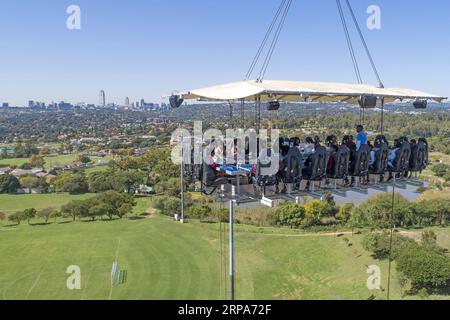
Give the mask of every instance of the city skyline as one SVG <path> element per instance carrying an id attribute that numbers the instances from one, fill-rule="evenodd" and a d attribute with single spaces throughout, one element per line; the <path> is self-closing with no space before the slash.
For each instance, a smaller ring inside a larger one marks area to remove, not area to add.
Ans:
<path id="1" fill-rule="evenodd" d="M 0 3 L 0 34 L 5 48 L 2 52 L 3 63 L 0 70 L 0 102 L 7 102 L 11 105 L 27 105 L 28 100 L 45 101 L 86 101 L 91 103 L 97 101 L 100 89 L 108 92 L 105 103 L 123 103 L 126 96 L 132 101 L 146 100 L 158 103 L 166 101 L 160 97 L 173 92 L 242 80 L 271 20 L 279 2 L 241 1 L 214 2 L 199 0 L 189 3 L 177 0 L 159 1 L 132 1 L 125 3 L 81 0 L 76 3 L 81 8 L 81 30 L 68 30 L 66 26 L 67 7 L 73 3 L 64 0 L 57 3 L 46 2 L 5 0 Z M 447 56 L 450 46 L 444 34 L 450 25 L 446 15 L 450 7 L 449 2 L 437 1 L 431 6 L 421 2 L 379 0 L 375 4 L 381 7 L 381 30 L 363 30 L 385 85 L 389 87 L 406 87 L 450 97 L 447 76 L 450 72 L 450 62 Z M 343 82 L 355 83 L 351 63 L 334 1 L 294 2 L 266 79 Z M 365 83 L 377 84 L 353 29 L 352 32 Z M 368 16 L 367 9 L 374 2 L 363 0 L 354 3 L 357 17 L 363 27 Z M 419 24 L 423 17 L 427 17 L 427 24 Z"/>
<path id="2" fill-rule="evenodd" d="M 62 100 L 57 102 L 53 100 L 49 101 L 28 100 L 26 104 L 22 105 L 14 105 L 8 102 L 4 101 L 0 101 L 0 107 L 27 108 L 61 108 L 84 107 L 98 107 L 102 108 L 111 107 L 121 107 L 130 109 L 163 108 L 167 108 L 167 103 L 163 102 L 159 103 L 149 102 L 142 98 L 138 101 L 134 102 L 130 102 L 130 98 L 125 96 L 124 103 L 117 103 L 116 101 L 112 101 L 108 102 L 106 97 L 106 93 L 104 90 L 100 90 L 98 103 L 87 102 L 83 101 L 74 102 L 65 100 Z"/>

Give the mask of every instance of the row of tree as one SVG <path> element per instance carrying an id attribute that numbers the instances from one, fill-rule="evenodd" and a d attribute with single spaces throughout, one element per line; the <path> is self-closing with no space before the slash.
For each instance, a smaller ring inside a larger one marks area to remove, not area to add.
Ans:
<path id="1" fill-rule="evenodd" d="M 131 213 L 136 205 L 135 198 L 125 193 L 121 193 L 113 191 L 107 191 L 92 198 L 84 200 L 79 200 L 73 201 L 63 206 L 58 210 L 54 208 L 48 208 L 38 211 L 34 208 L 30 208 L 23 211 L 13 213 L 8 216 L 8 220 L 19 225 L 22 221 L 26 221 L 30 224 L 33 219 L 38 218 L 42 219 L 46 225 L 50 219 L 55 219 L 55 223 L 58 217 L 70 218 L 74 221 L 77 219 L 87 218 L 93 221 L 99 218 L 103 219 L 107 217 L 110 221 L 115 217 L 121 219 Z M 0 220 L 6 219 L 6 215 L 0 212 Z"/>
<path id="2" fill-rule="evenodd" d="M 449 294 L 450 276 L 450 257 L 446 254 L 447 250 L 438 246 L 436 234 L 431 231 L 427 231 L 422 234 L 422 239 L 420 243 L 396 233 L 392 236 L 392 242 L 389 232 L 376 233 L 372 233 L 366 236 L 363 240 L 363 246 L 373 254 L 374 258 L 381 260 L 390 259 L 396 262 L 396 268 L 399 274 L 399 280 L 404 294 L 429 293 L 436 293 Z"/>

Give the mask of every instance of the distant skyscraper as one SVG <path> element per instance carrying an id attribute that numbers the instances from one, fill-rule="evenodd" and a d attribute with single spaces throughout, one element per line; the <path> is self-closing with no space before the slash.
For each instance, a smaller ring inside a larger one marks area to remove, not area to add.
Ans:
<path id="1" fill-rule="evenodd" d="M 100 91 L 99 100 L 99 104 L 101 107 L 105 107 L 106 105 L 106 100 L 105 91 L 103 90 Z"/>
<path id="2" fill-rule="evenodd" d="M 129 107 L 130 103 L 130 101 L 128 97 L 126 97 L 125 100 L 125 106 L 128 107 Z"/>

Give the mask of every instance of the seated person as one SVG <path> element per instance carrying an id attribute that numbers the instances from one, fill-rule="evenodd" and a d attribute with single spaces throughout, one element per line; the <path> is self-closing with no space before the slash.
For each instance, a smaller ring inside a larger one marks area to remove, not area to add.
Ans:
<path id="1" fill-rule="evenodd" d="M 314 144 L 315 148 L 321 147 L 321 140 L 319 136 L 315 136 L 314 139 Z"/>
<path id="2" fill-rule="evenodd" d="M 343 140 L 342 144 L 347 146 L 349 148 L 350 152 L 350 162 L 351 162 L 355 161 L 356 155 L 357 150 L 356 145 L 354 142 L 354 140 L 353 136 L 345 136 Z"/>
<path id="3" fill-rule="evenodd" d="M 388 166 L 390 169 L 394 169 L 394 165 L 397 157 L 397 153 L 400 148 L 401 148 L 401 144 L 400 140 L 396 139 L 394 142 L 394 147 L 390 149 L 389 155 L 388 158 Z"/>
<path id="4" fill-rule="evenodd" d="M 347 135 L 348 136 L 344 136 L 342 144 L 347 146 L 348 147 L 350 151 L 349 160 L 349 164 L 350 172 L 353 172 L 354 166 L 355 166 L 357 149 L 353 136 Z M 351 176 L 351 184 L 352 186 L 355 182 L 355 178 Z M 346 177 L 345 184 L 348 184 L 348 181 Z"/>
<path id="5" fill-rule="evenodd" d="M 334 173 L 335 165 L 336 154 L 338 151 L 338 146 L 336 145 L 331 145 L 330 147 L 328 163 L 327 164 L 327 173 L 332 174 Z"/>
<path id="6" fill-rule="evenodd" d="M 376 154 L 379 150 L 379 145 L 375 144 L 375 146 L 372 145 L 371 142 L 368 142 L 368 144 L 371 149 L 369 162 L 369 166 L 372 168 L 376 160 Z"/>
<path id="7" fill-rule="evenodd" d="M 332 136 L 328 136 L 326 140 L 326 146 L 328 151 L 330 151 L 332 146 L 338 146 L 337 139 L 338 138 L 334 135 L 330 135 Z"/>
<path id="8" fill-rule="evenodd" d="M 301 142 L 300 138 L 296 137 L 295 136 L 292 140 L 292 145 L 293 147 L 297 147 L 299 146 Z"/>
<path id="9" fill-rule="evenodd" d="M 220 167 L 218 163 L 219 161 L 219 157 L 216 156 L 216 151 L 217 150 L 213 149 L 210 154 L 210 161 L 209 166 L 214 172 L 216 176 L 221 176 L 221 174 Z"/>
<path id="10" fill-rule="evenodd" d="M 314 144 L 314 141 L 312 137 L 307 137 L 305 140 L 305 144 Z"/>

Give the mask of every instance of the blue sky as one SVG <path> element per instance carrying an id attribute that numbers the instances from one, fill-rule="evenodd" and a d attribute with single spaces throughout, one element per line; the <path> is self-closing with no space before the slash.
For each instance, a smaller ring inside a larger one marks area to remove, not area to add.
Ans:
<path id="1" fill-rule="evenodd" d="M 0 102 L 6 101 L 23 106 L 30 99 L 41 101 L 98 102 L 98 92 L 103 88 L 107 93 L 107 102 L 122 103 L 127 95 L 133 102 L 145 97 L 147 101 L 160 101 L 161 96 L 175 90 L 182 90 L 242 80 L 272 18 L 281 0 L 127 0 L 0 0 Z M 450 2 L 445 0 L 416 1 L 406 0 L 352 0 L 355 11 L 386 86 L 408 87 L 450 97 Z M 266 77 L 267 79 L 317 81 L 355 82 L 355 78 L 334 0 L 294 0 L 287 22 Z M 382 30 L 370 31 L 365 26 L 367 7 L 373 4 L 380 5 L 382 12 Z M 82 30 L 70 32 L 66 27 L 67 7 L 72 4 L 80 5 Z M 377 84 L 367 60 L 352 28 L 365 83 Z"/>

